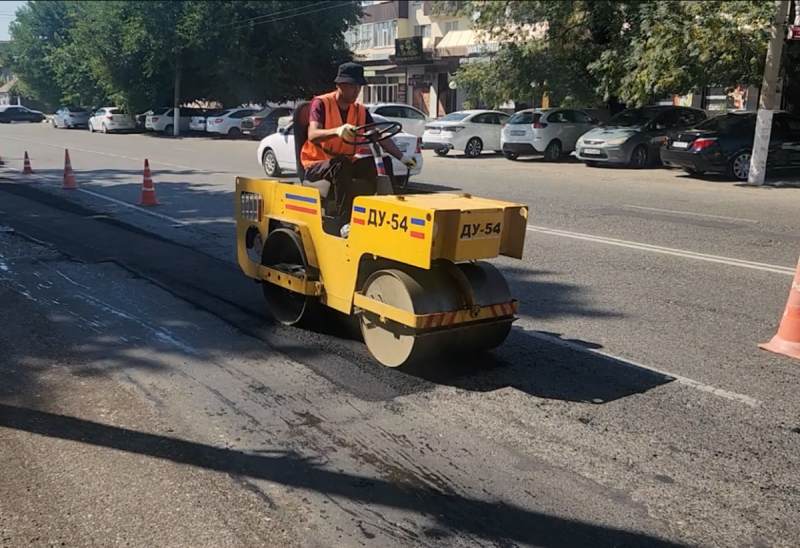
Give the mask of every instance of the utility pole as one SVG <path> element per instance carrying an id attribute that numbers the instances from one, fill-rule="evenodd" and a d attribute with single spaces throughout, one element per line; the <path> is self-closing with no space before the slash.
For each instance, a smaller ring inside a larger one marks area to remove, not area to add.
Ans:
<path id="1" fill-rule="evenodd" d="M 768 47 L 758 109 L 754 143 L 750 164 L 748 179 L 748 185 L 762 186 L 765 182 L 766 166 L 774 112 L 776 105 L 776 97 L 780 74 L 780 65 L 786 33 L 786 24 L 791 5 L 791 0 L 775 0 L 775 10 L 770 41 Z"/>
<path id="2" fill-rule="evenodd" d="M 176 67 L 174 77 L 174 105 L 173 136 L 179 136 L 180 130 L 180 96 L 181 74 L 180 66 L 176 62 Z"/>

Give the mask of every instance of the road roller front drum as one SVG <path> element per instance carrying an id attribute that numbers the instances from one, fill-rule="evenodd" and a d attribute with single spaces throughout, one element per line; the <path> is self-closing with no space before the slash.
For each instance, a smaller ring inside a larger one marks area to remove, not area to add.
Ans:
<path id="1" fill-rule="evenodd" d="M 500 271 L 485 261 L 469 264 L 436 264 L 431 270 L 412 269 L 390 269 L 375 271 L 365 283 L 361 294 L 367 297 L 416 315 L 432 314 L 462 310 L 471 306 L 485 306 L 510 302 L 511 297 L 508 285 Z M 470 325 L 461 325 L 424 332 L 409 332 L 378 321 L 371 314 L 361 313 L 360 318 L 361 330 L 366 345 L 376 360 L 388 367 L 399 367 L 429 359 L 490 350 L 502 344 L 511 330 L 511 318 L 480 322 Z"/>

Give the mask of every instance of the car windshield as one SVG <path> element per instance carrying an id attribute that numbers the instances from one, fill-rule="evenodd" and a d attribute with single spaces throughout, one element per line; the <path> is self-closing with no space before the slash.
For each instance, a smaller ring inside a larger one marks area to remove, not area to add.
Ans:
<path id="1" fill-rule="evenodd" d="M 438 118 L 437 122 L 438 121 L 444 122 L 455 121 L 459 121 L 463 120 L 468 117 L 472 113 L 462 112 L 453 112 L 455 113 L 448 114 L 442 117 Z"/>
<path id="2" fill-rule="evenodd" d="M 742 130 L 748 128 L 753 127 L 755 123 L 755 115 L 729 114 L 725 114 L 710 118 L 697 125 L 694 129 L 707 131 L 711 131 L 724 133 Z"/>
<path id="3" fill-rule="evenodd" d="M 88 111 L 84 108 L 74 108 L 70 107 L 69 109 L 68 107 L 68 111 L 72 113 L 85 113 Z"/>
<path id="4" fill-rule="evenodd" d="M 649 108 L 638 108 L 636 109 L 628 109 L 619 113 L 612 118 L 607 125 L 613 127 L 637 127 L 646 125 L 649 122 L 662 110 Z"/>
<path id="5" fill-rule="evenodd" d="M 541 117 L 541 113 L 537 112 L 517 112 L 509 119 L 508 124 L 512 125 L 525 124 L 533 124 L 538 121 Z"/>

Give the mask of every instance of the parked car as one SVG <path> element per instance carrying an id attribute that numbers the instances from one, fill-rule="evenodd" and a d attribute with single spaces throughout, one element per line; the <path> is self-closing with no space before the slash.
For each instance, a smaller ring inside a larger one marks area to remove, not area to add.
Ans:
<path id="1" fill-rule="evenodd" d="M 284 172 L 296 172 L 296 158 L 293 128 L 293 122 L 289 120 L 286 126 L 282 124 L 278 132 L 268 136 L 261 141 L 257 151 L 257 160 L 264 169 L 267 176 L 272 177 L 278 177 Z M 413 156 L 418 165 L 409 173 L 406 167 L 397 159 L 392 157 L 392 165 L 396 183 L 400 185 L 407 184 L 409 176 L 417 176 L 421 173 L 423 165 L 423 158 L 421 152 L 421 139 L 402 130 L 393 139 L 402 153 Z M 357 152 L 359 157 L 372 156 L 367 146 L 362 146 Z M 372 114 L 373 120 L 378 123 L 384 123 L 388 120 L 380 116 Z"/>
<path id="2" fill-rule="evenodd" d="M 757 113 L 727 113 L 709 119 L 690 129 L 670 132 L 665 139 L 661 153 L 661 158 L 664 165 L 682 169 L 691 174 L 702 174 L 706 173 L 725 174 L 728 178 L 740 181 L 748 180 L 752 150 L 754 144 Z M 767 160 L 767 170 L 794 169 L 800 168 L 800 155 L 797 150 L 800 139 L 800 116 L 783 112 L 776 112 L 773 118 Z"/>
<path id="3" fill-rule="evenodd" d="M 579 110 L 554 108 L 555 109 L 525 109 L 514 114 L 503 128 L 501 139 L 502 154 L 508 159 L 515 160 L 522 156 L 543 156 L 547 161 L 556 161 L 563 155 L 573 152 L 578 139 L 584 134 L 601 123 L 585 112 Z"/>
<path id="4" fill-rule="evenodd" d="M 290 116 L 294 109 L 287 107 L 278 107 L 276 108 L 268 108 L 249 116 L 243 118 L 241 124 L 242 133 L 249 136 L 254 139 L 261 139 L 278 131 L 278 120 L 283 117 Z"/>
<path id="5" fill-rule="evenodd" d="M 174 108 L 170 107 L 162 107 L 154 110 L 145 117 L 145 129 L 148 131 L 160 132 L 169 135 L 173 135 L 174 123 Z M 186 107 L 180 109 L 179 116 L 179 132 L 188 132 L 190 129 L 190 123 L 193 116 L 197 114 L 196 109 Z"/>
<path id="6" fill-rule="evenodd" d="M 660 149 L 668 131 L 690 128 L 707 119 L 707 115 L 703 110 L 686 107 L 672 106 L 653 106 L 627 109 L 614 116 L 606 125 L 593 129 L 582 136 L 576 144 L 576 157 L 592 168 L 600 163 L 636 167 L 646 167 L 654 161 L 660 163 Z"/>
<path id="7" fill-rule="evenodd" d="M 206 132 L 221 135 L 226 135 L 230 137 L 238 137 L 241 133 L 241 123 L 243 118 L 250 116 L 261 110 L 260 108 L 240 107 L 231 109 L 224 110 L 217 114 L 206 118 Z"/>
<path id="8" fill-rule="evenodd" d="M 224 109 L 213 109 L 209 110 L 199 110 L 195 115 L 191 117 L 189 127 L 190 131 L 206 132 L 206 121 L 208 117 L 215 116 L 224 112 Z"/>
<path id="9" fill-rule="evenodd" d="M 444 116 L 432 122 L 428 123 L 422 137 L 422 147 L 426 149 L 433 149 L 438 156 L 446 156 L 450 150 L 463 150 L 468 157 L 477 157 L 485 150 L 501 151 L 501 130 L 503 126 L 509 119 L 511 115 L 498 111 L 480 109 L 459 111 Z"/>
<path id="10" fill-rule="evenodd" d="M 6 105 L 4 106 L 0 106 L 0 123 L 8 124 L 14 122 L 20 122 L 39 123 L 45 121 L 46 117 L 41 111 L 32 110 L 22 106 L 14 105 Z"/>
<path id="11" fill-rule="evenodd" d="M 424 113 L 416 108 L 402 103 L 377 103 L 373 104 L 366 104 L 365 107 L 369 110 L 371 114 L 376 114 L 391 122 L 397 122 L 401 124 L 404 131 L 418 137 L 422 137 L 424 133 L 426 124 L 430 121 Z"/>
<path id="12" fill-rule="evenodd" d="M 136 128 L 135 119 L 129 114 L 125 113 L 122 109 L 115 107 L 103 107 L 96 110 L 90 118 L 87 125 L 89 132 L 100 131 L 104 133 L 127 131 L 131 131 Z"/>
<path id="13" fill-rule="evenodd" d="M 87 127 L 90 116 L 90 112 L 86 108 L 70 107 L 62 107 L 55 112 L 51 119 L 51 123 L 54 128 L 66 128 Z"/>

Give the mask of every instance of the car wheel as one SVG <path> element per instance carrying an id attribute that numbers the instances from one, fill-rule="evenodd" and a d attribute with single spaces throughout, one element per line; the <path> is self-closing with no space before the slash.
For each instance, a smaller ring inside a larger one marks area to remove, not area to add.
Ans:
<path id="1" fill-rule="evenodd" d="M 87 128 L 90 133 L 93 133 L 94 131 L 93 125 L 90 121 L 87 125 Z"/>
<path id="2" fill-rule="evenodd" d="M 101 129 L 102 133 L 107 134 L 108 132 L 107 126 L 104 122 L 101 127 Z"/>
<path id="3" fill-rule="evenodd" d="M 232 127 L 227 133 L 228 137 L 234 138 L 238 137 L 241 133 L 240 129 L 236 127 Z"/>
<path id="4" fill-rule="evenodd" d="M 263 155 L 262 164 L 265 172 L 267 176 L 274 177 L 279 177 L 281 174 L 281 170 L 277 161 L 277 159 L 274 153 L 271 149 L 266 149 Z"/>
<path id="5" fill-rule="evenodd" d="M 58 126 L 56 122 L 55 118 L 52 118 L 51 120 L 51 124 L 53 128 L 58 128 Z"/>
<path id="6" fill-rule="evenodd" d="M 747 181 L 749 177 L 751 155 L 751 151 L 741 151 L 732 158 L 728 165 L 727 174 L 730 178 L 733 178 L 739 181 Z"/>
<path id="7" fill-rule="evenodd" d="M 475 158 L 479 156 L 482 152 L 483 148 L 483 144 L 480 138 L 474 137 L 467 142 L 465 150 L 466 155 L 471 158 Z"/>
<path id="8" fill-rule="evenodd" d="M 445 148 L 441 148 L 439 149 L 435 149 L 435 152 L 438 156 L 443 157 L 447 155 L 449 151 L 449 149 Z"/>
<path id="9" fill-rule="evenodd" d="M 641 168 L 645 167 L 649 165 L 649 153 L 648 149 L 646 145 L 638 145 L 634 150 L 631 157 L 630 166 L 636 168 Z"/>
<path id="10" fill-rule="evenodd" d="M 519 158 L 518 154 L 510 152 L 504 152 L 502 153 L 505 158 L 509 160 L 515 161 Z"/>
<path id="11" fill-rule="evenodd" d="M 164 130 L 164 134 L 167 135 L 173 135 L 174 125 L 172 124 L 168 124 L 165 128 Z"/>
<path id="12" fill-rule="evenodd" d="M 544 152 L 544 159 L 549 162 L 553 162 L 558 161 L 561 155 L 562 149 L 562 144 L 558 140 L 554 140 L 549 143 Z"/>

